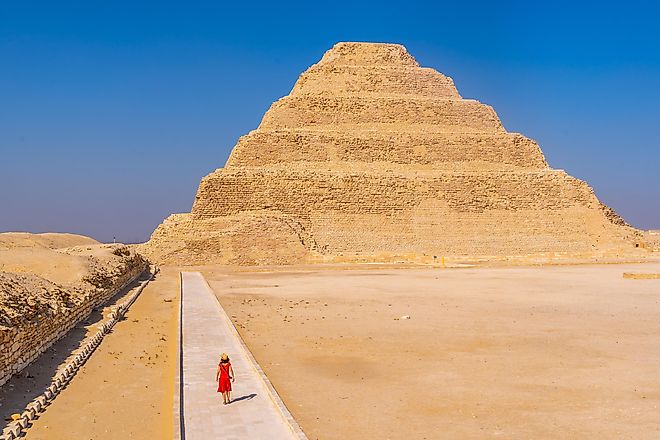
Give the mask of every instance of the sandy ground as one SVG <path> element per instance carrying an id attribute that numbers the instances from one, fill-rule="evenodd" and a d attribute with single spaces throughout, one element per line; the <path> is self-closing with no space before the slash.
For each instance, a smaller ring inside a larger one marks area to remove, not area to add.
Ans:
<path id="1" fill-rule="evenodd" d="M 147 287 L 130 309 L 124 321 L 118 323 L 71 382 L 39 418 L 27 432 L 26 438 L 50 440 L 63 439 L 92 439 L 99 440 L 124 438 L 143 439 L 172 439 L 173 378 L 175 372 L 179 279 L 177 270 L 163 270 Z M 72 350 L 82 344 L 85 336 L 96 331 L 95 323 L 102 317 L 99 312 L 84 325 L 80 325 L 33 364 L 22 377 L 13 379 L 0 390 L 0 402 L 3 416 L 12 412 L 38 394 L 63 363 Z"/>
<path id="2" fill-rule="evenodd" d="M 640 265 L 617 265 L 532 268 L 365 270 L 325 270 L 311 269 L 265 272 L 232 272 L 213 267 L 204 272 L 251 350 L 310 439 L 472 439 L 495 438 L 518 439 L 660 439 L 660 280 L 624 280 L 623 272 L 660 272 L 660 263 Z"/>
<path id="3" fill-rule="evenodd" d="M 55 233 L 37 234 L 8 232 L 0 234 L 0 271 L 22 274 L 32 274 L 56 283 L 64 284 L 73 283 L 80 280 L 89 270 L 89 261 L 88 256 L 105 252 L 100 243 L 88 237 L 73 234 Z M 81 247 L 78 252 L 68 253 L 58 250 L 77 246 Z"/>
<path id="4" fill-rule="evenodd" d="M 63 233 L 38 233 L 16 232 L 2 232 L 0 235 L 0 250 L 4 250 L 18 248 L 29 248 L 38 247 L 52 249 L 64 248 L 76 246 L 91 245 L 97 245 L 101 243 L 89 237 L 77 234 Z"/>

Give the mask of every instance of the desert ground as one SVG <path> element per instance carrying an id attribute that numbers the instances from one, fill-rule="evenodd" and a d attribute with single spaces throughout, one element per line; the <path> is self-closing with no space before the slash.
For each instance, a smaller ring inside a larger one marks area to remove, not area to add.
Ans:
<path id="1" fill-rule="evenodd" d="M 124 438 L 147 439 L 172 439 L 172 417 L 177 345 L 177 319 L 179 284 L 178 271 L 165 269 L 147 286 L 129 310 L 124 320 L 118 323 L 71 382 L 27 431 L 26 438 L 47 440 L 62 439 L 113 439 Z M 0 409 L 4 418 L 14 412 L 20 412 L 28 401 L 40 394 L 58 369 L 64 364 L 74 350 L 85 342 L 85 338 L 96 332 L 98 323 L 102 321 L 112 305 L 123 301 L 128 294 L 127 290 L 117 295 L 103 308 L 78 325 L 65 337 L 48 350 L 36 361 L 0 389 Z"/>
<path id="2" fill-rule="evenodd" d="M 398 268 L 378 265 L 308 266 L 251 269 L 210 266 L 200 268 L 270 380 L 310 439 L 466 439 L 499 438 L 654 439 L 660 437 L 660 371 L 657 367 L 660 361 L 660 279 L 623 279 L 623 273 L 660 273 L 660 261 L 647 264 L 492 268 Z M 164 267 L 72 381 L 27 432 L 27 439 L 87 438 L 98 440 L 171 438 L 179 287 L 178 267 Z M 84 322 L 0 390 L 0 408 L 5 418 L 36 394 L 86 336 L 94 332 L 107 307 Z M 107 306 L 122 300 L 126 291 L 114 298 Z"/>
<path id="3" fill-rule="evenodd" d="M 623 279 L 623 272 L 660 272 L 660 263 L 635 265 L 568 266 L 517 268 L 422 269 L 381 269 L 358 266 L 345 270 L 317 267 L 247 271 L 207 267 L 203 272 L 260 364 L 310 439 L 481 439 L 485 438 L 660 439 L 660 343 L 660 280 Z"/>

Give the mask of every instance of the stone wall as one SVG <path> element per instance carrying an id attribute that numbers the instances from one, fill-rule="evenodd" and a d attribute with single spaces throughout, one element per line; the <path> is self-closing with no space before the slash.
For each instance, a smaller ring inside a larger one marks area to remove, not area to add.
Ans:
<path id="1" fill-rule="evenodd" d="M 133 254 L 113 273 L 104 275 L 100 273 L 93 274 L 86 282 L 92 287 L 84 289 L 75 287 L 65 288 L 33 275 L 20 275 L 0 272 L 0 286 L 3 293 L 3 313 L 8 313 L 0 323 L 0 385 L 22 370 L 54 343 L 62 337 L 77 324 L 88 317 L 94 308 L 106 302 L 124 287 L 141 275 L 147 268 L 147 263 L 139 255 Z"/>
<path id="2" fill-rule="evenodd" d="M 660 252 L 660 230 L 648 230 L 650 231 L 645 231 L 642 243 L 642 246 L 654 252 Z"/>

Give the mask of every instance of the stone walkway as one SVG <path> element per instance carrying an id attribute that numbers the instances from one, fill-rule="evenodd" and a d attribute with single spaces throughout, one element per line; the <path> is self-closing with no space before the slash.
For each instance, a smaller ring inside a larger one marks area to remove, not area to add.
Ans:
<path id="1" fill-rule="evenodd" d="M 181 381 L 184 387 L 179 390 L 180 403 L 177 426 L 181 430 L 180 439 L 190 440 L 222 438 L 227 439 L 307 439 L 283 404 L 243 342 L 200 272 L 182 272 L 182 311 L 181 316 L 182 334 Z M 214 380 L 219 357 L 223 351 L 229 355 L 236 377 L 232 394 L 233 403 L 223 406 L 221 394 L 216 392 L 217 384 Z"/>

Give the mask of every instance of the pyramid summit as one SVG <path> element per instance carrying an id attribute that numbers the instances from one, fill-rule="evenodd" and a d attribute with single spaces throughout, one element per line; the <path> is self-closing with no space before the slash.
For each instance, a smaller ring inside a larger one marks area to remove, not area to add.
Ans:
<path id="1" fill-rule="evenodd" d="M 434 256 L 444 256 L 458 260 L 523 260 L 533 258 L 564 258 L 594 259 L 642 253 L 636 246 L 641 234 L 599 201 L 586 183 L 549 167 L 537 143 L 520 134 L 506 132 L 492 107 L 460 96 L 452 79 L 430 68 L 421 67 L 401 44 L 338 43 L 299 77 L 290 94 L 272 104 L 257 129 L 240 138 L 225 165 L 202 179 L 190 214 L 173 214 L 160 225 L 142 248 L 152 259 L 163 263 L 255 265 L 325 262 L 363 262 L 394 261 L 433 262 Z"/>

